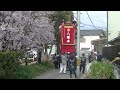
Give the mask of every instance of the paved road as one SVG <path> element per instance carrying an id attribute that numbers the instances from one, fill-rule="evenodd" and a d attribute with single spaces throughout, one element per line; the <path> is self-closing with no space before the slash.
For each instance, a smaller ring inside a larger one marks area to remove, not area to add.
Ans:
<path id="1" fill-rule="evenodd" d="M 48 72 L 44 73 L 41 75 L 33 79 L 76 79 L 74 75 L 73 73 L 72 78 L 70 78 L 70 72 L 68 71 L 66 71 L 66 74 L 59 74 L 59 69 L 56 69 L 52 70 Z M 80 78 L 76 78 L 79 79 L 85 79 L 85 78 L 87 74 L 85 69 L 85 74 L 82 74 L 80 71 Z M 88 59 L 87 62 L 85 63 L 88 63 Z"/>
<path id="2" fill-rule="evenodd" d="M 62 74 L 59 74 L 59 70 L 57 69 L 53 69 L 55 70 L 52 70 L 41 75 L 33 79 L 76 79 L 73 73 L 72 78 L 70 78 L 70 76 L 69 71 L 66 71 L 66 74 L 60 73 Z M 80 78 L 80 79 L 84 79 L 84 77 L 85 73 L 84 76 L 81 72 L 80 75 L 81 73 Z M 78 79 L 78 78 L 77 77 L 77 79 Z"/>
<path id="3" fill-rule="evenodd" d="M 70 72 L 68 71 L 66 71 L 66 74 L 59 74 L 59 69 L 56 69 L 52 70 L 48 72 L 44 73 L 39 76 L 33 79 L 76 79 L 74 75 L 73 73 L 72 78 L 70 78 Z M 76 78 L 79 79 L 85 79 L 87 74 L 85 69 L 85 74 L 82 74 L 80 71 L 80 78 Z M 88 59 L 87 62 L 88 64 Z"/>

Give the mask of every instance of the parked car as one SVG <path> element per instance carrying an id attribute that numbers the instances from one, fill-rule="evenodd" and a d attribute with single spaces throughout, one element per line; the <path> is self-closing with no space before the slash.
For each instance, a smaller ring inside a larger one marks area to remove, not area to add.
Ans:
<path id="1" fill-rule="evenodd" d="M 28 57 L 29 58 L 33 58 L 33 52 L 31 51 L 27 51 Z"/>

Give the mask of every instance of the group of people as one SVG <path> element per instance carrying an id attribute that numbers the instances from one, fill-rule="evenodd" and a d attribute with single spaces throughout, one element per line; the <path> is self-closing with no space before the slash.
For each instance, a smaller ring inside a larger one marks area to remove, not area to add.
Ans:
<path id="1" fill-rule="evenodd" d="M 91 52 L 91 53 L 88 57 L 89 63 L 91 63 L 91 61 L 96 60 L 100 62 L 101 62 L 101 61 L 103 57 L 100 53 L 101 52 Z"/>
<path id="2" fill-rule="evenodd" d="M 77 58 L 76 60 L 76 54 L 74 53 L 61 53 L 63 54 L 58 54 L 57 56 L 56 53 L 53 57 L 55 68 L 56 69 L 60 69 L 59 73 L 62 73 L 62 70 L 65 75 L 66 72 L 67 67 L 70 72 L 70 78 L 72 78 L 72 74 L 76 75 L 75 76 L 75 78 L 77 78 L 76 71 L 76 62 Z M 82 53 L 82 56 L 80 58 L 80 73 L 82 71 L 83 74 L 85 72 L 86 62 L 87 59 L 84 53 Z M 96 54 L 95 55 L 92 51 L 91 53 L 88 57 L 89 63 L 93 62 L 92 61 L 96 59 L 96 60 L 101 61 L 102 60 L 102 56 L 99 52 Z"/>
<path id="3" fill-rule="evenodd" d="M 70 78 L 72 78 L 72 73 L 74 73 L 75 77 L 76 78 L 77 78 L 76 71 L 75 73 L 76 67 L 76 58 L 74 53 L 61 53 L 63 54 L 56 55 L 56 53 L 53 57 L 54 63 L 56 69 L 60 69 L 59 73 L 62 73 L 62 70 L 65 75 L 66 71 L 67 67 L 70 72 Z"/>
<path id="4" fill-rule="evenodd" d="M 66 69 L 67 67 L 70 73 L 70 78 L 72 78 L 72 74 L 76 75 L 75 76 L 75 78 L 77 78 L 76 71 L 76 59 L 77 61 L 75 53 L 61 53 L 63 54 L 56 55 L 56 53 L 53 57 L 54 63 L 56 69 L 60 69 L 59 73 L 62 73 L 62 70 L 65 75 L 66 71 Z M 85 54 L 82 54 L 80 68 L 80 72 L 83 68 L 83 74 L 85 70 L 86 59 Z"/>

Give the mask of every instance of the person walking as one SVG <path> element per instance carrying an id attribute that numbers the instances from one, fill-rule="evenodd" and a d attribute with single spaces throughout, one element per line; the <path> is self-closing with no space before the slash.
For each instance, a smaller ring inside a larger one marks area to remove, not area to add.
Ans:
<path id="1" fill-rule="evenodd" d="M 60 52 L 57 57 L 58 63 L 58 68 L 60 68 L 60 63 L 62 63 L 61 54 Z"/>
<path id="2" fill-rule="evenodd" d="M 82 57 L 81 57 L 80 72 L 81 72 L 81 70 L 83 71 L 83 73 L 85 72 L 85 66 L 86 66 L 86 58 L 84 53 L 82 54 Z M 82 69 L 83 69 L 83 70 Z"/>
<path id="3" fill-rule="evenodd" d="M 74 55 L 72 54 L 74 53 L 71 53 L 69 59 L 69 66 L 70 74 L 70 78 L 72 78 L 72 73 L 74 73 L 75 77 L 76 78 L 77 78 L 76 73 L 75 69 L 76 71 L 76 60 L 74 59 L 76 59 Z"/>
<path id="4" fill-rule="evenodd" d="M 69 62 L 70 52 L 68 52 L 67 55 L 67 60 L 68 58 L 66 69 L 67 70 L 69 71 L 69 64 L 68 60 Z"/>
<path id="5" fill-rule="evenodd" d="M 103 57 L 98 51 L 97 54 L 97 61 L 101 62 Z"/>
<path id="6" fill-rule="evenodd" d="M 60 69 L 59 73 L 62 73 L 63 70 L 64 75 L 66 73 L 66 69 L 67 61 L 68 60 L 65 54 L 65 53 L 61 55 L 62 62 L 60 64 Z"/>
<path id="7" fill-rule="evenodd" d="M 93 62 L 93 52 L 91 52 L 91 53 L 88 57 L 89 62 L 90 64 L 92 60 Z"/>

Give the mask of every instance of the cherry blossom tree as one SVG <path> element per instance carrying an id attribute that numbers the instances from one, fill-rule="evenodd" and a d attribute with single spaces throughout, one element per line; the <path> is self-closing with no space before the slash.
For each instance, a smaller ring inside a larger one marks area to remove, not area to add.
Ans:
<path id="1" fill-rule="evenodd" d="M 53 28 L 54 24 L 53 21 L 52 23 L 49 17 L 55 12 L 51 11 L 0 11 L 0 39 L 2 43 L 2 47 L 3 51 L 10 50 L 16 50 L 25 49 L 26 47 L 33 48 L 31 47 L 43 48 L 43 47 L 46 43 L 50 43 L 53 42 L 54 38 L 54 33 L 53 35 L 54 27 Z"/>

